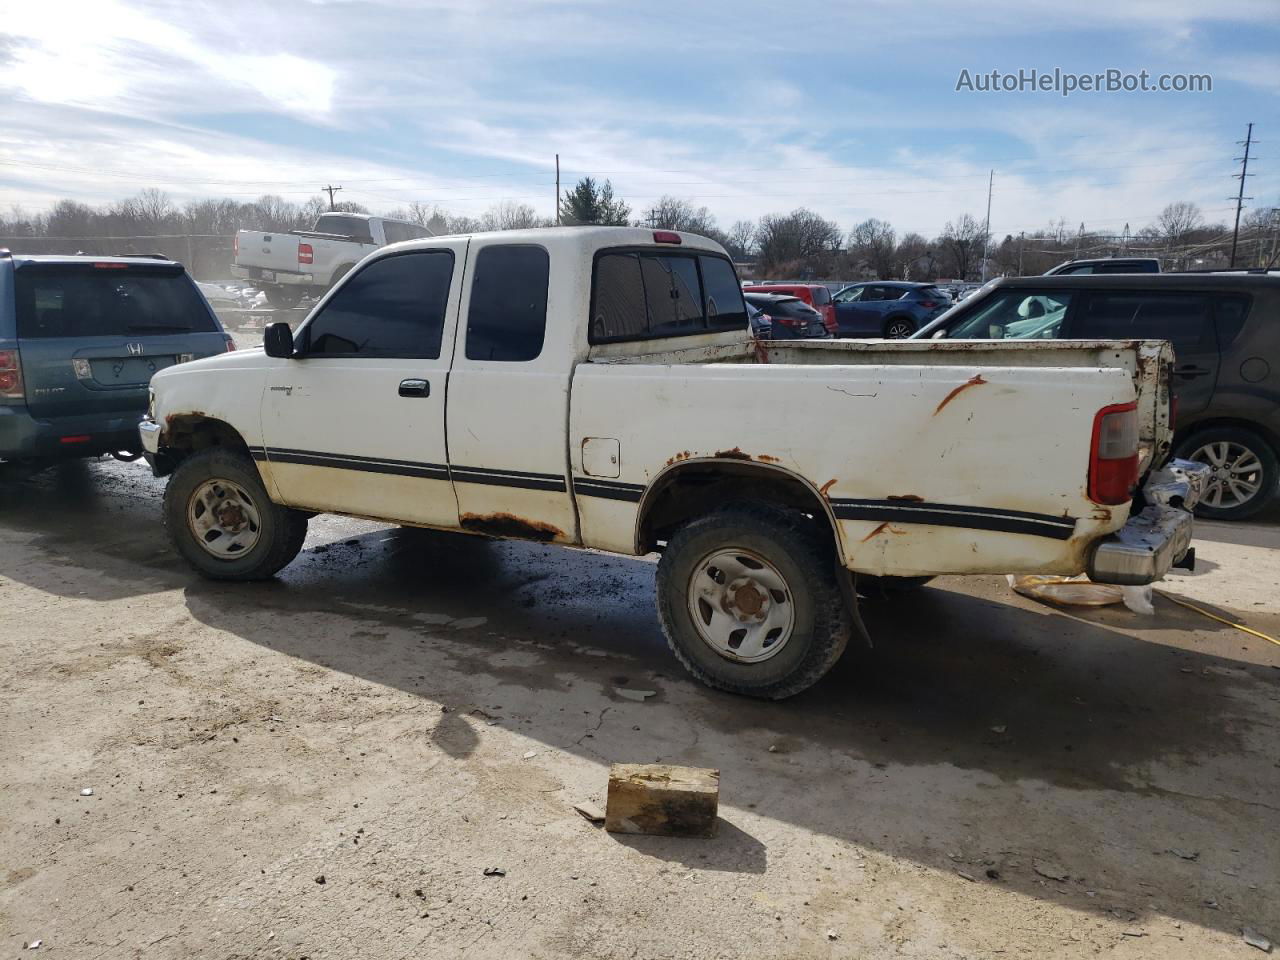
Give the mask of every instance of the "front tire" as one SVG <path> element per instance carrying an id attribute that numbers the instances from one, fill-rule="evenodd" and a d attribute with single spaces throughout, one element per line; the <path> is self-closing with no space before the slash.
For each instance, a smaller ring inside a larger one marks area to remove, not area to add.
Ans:
<path id="1" fill-rule="evenodd" d="M 669 540 L 657 567 L 657 606 L 663 629 L 673 653 L 693 676 L 711 687 L 749 696 L 780 699 L 797 694 L 818 681 L 840 658 L 852 633 L 852 623 L 839 582 L 830 544 L 804 515 L 763 504 L 747 503 L 730 505 L 682 526 Z"/>
<path id="2" fill-rule="evenodd" d="M 1280 468 L 1275 451 L 1262 437 L 1249 429 L 1233 426 L 1209 427 L 1195 432 L 1179 443 L 1175 451 L 1176 457 L 1208 464 L 1214 472 L 1195 510 L 1196 515 L 1207 519 L 1240 520 L 1255 515 L 1274 501 L 1280 481 Z"/>
<path id="3" fill-rule="evenodd" d="M 306 537 L 307 519 L 303 514 L 271 502 L 253 462 L 247 456 L 222 448 L 209 448 L 193 454 L 181 462 L 172 475 L 165 490 L 163 510 L 165 526 L 176 549 L 197 572 L 210 579 L 238 581 L 267 580 L 296 557 Z"/>

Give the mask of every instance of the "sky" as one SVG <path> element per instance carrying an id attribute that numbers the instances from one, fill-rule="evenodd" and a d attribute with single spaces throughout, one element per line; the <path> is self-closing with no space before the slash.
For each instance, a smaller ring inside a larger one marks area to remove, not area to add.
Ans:
<path id="1" fill-rule="evenodd" d="M 565 187 L 583 175 L 609 180 L 637 215 L 664 193 L 710 207 L 721 227 L 806 205 L 847 229 L 870 216 L 931 236 L 965 212 L 983 220 L 992 169 L 991 233 L 1033 232 L 1058 219 L 1115 234 L 1150 224 L 1170 200 L 1195 201 L 1211 221 L 1230 221 L 1246 122 L 1255 122 L 1248 206 L 1280 207 L 1280 0 L 1051 0 L 792 2 L 560 0 L 227 0 L 184 3 L 46 0 L 8 5 L 0 23 L 0 209 L 43 210 L 63 196 L 98 204 L 156 186 L 177 199 L 274 193 L 301 202 L 328 182 L 344 188 L 338 196 L 381 211 L 420 202 L 472 216 L 505 199 L 553 214 L 555 154 Z M 955 89 L 960 75 L 1056 69 L 1081 74 L 1106 71 L 1210 74 L 1212 92 L 984 92 Z"/>

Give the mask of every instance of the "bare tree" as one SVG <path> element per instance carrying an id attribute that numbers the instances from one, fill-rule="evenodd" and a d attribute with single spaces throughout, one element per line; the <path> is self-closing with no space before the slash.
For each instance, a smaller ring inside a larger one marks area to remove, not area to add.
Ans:
<path id="1" fill-rule="evenodd" d="M 1198 206 L 1192 202 L 1180 201 L 1169 204 L 1163 209 L 1156 222 L 1161 237 L 1170 249 L 1185 245 L 1190 234 L 1203 225 L 1203 217 Z"/>
<path id="2" fill-rule="evenodd" d="M 968 279 L 982 255 L 985 237 L 983 225 L 970 214 L 965 214 L 955 221 L 949 221 L 937 241 L 945 256 L 944 267 L 953 272 L 956 279 L 963 280 Z"/>
<path id="3" fill-rule="evenodd" d="M 752 252 L 755 246 L 756 225 L 751 221 L 739 220 L 732 225 L 727 235 L 726 247 L 733 256 L 742 257 L 746 256 Z"/>
<path id="4" fill-rule="evenodd" d="M 895 264 L 896 233 L 888 222 L 872 218 L 858 224 L 850 233 L 848 240 L 848 246 L 850 254 L 868 264 L 878 279 L 889 279 L 897 275 Z"/>
<path id="5" fill-rule="evenodd" d="M 798 272 L 812 275 L 829 272 L 839 246 L 842 234 L 838 225 L 805 208 L 800 208 L 789 214 L 770 214 L 761 218 L 756 236 L 761 263 L 766 272 Z"/>
<path id="6" fill-rule="evenodd" d="M 532 206 L 510 201 L 502 201 L 485 212 L 480 219 L 482 229 L 487 231 L 525 229 L 551 225 L 546 218 L 539 217 Z"/>
<path id="7" fill-rule="evenodd" d="M 691 232 L 705 235 L 716 230 L 716 219 L 707 206 L 696 207 L 688 200 L 665 195 L 660 200 L 645 211 L 641 218 L 643 225 L 661 229 Z"/>
<path id="8" fill-rule="evenodd" d="M 910 280 L 933 278 L 924 275 L 926 271 L 925 259 L 930 250 L 930 245 L 927 239 L 918 233 L 911 232 L 904 235 L 896 246 L 893 254 L 895 275 Z"/>

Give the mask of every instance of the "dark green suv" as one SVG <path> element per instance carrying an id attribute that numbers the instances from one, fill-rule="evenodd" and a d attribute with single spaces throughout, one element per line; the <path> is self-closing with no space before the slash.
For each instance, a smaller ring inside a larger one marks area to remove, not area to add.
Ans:
<path id="1" fill-rule="evenodd" d="M 166 366 L 235 349 L 233 343 L 181 263 L 150 257 L 23 256 L 0 250 L 0 462 L 37 465 L 60 459 L 113 454 L 124 460 L 141 455 L 137 425 L 147 409 L 150 376 Z"/>

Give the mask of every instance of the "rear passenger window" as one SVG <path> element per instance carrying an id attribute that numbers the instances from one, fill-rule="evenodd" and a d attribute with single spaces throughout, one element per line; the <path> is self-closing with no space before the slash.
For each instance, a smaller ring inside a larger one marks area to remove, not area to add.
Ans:
<path id="1" fill-rule="evenodd" d="M 1223 349 L 1233 342 L 1243 328 L 1249 310 L 1250 298 L 1243 295 L 1222 295 L 1215 298 L 1215 321 L 1218 346 Z"/>
<path id="2" fill-rule="evenodd" d="M 831 295 L 829 290 L 824 285 L 812 288 L 814 304 L 818 306 L 825 305 L 831 301 Z"/>
<path id="3" fill-rule="evenodd" d="M 708 325 L 714 329 L 746 328 L 746 311 L 740 284 L 730 263 L 717 257 L 702 256 L 698 258 L 704 287 Z"/>
<path id="4" fill-rule="evenodd" d="M 383 225 L 385 238 L 388 244 L 392 243 L 401 242 L 412 238 L 407 225 L 391 221 L 383 221 Z"/>
<path id="5" fill-rule="evenodd" d="M 689 335 L 713 329 L 746 328 L 746 315 L 740 288 L 729 262 L 717 257 L 643 252 L 610 252 L 596 257 L 589 338 L 592 343 Z"/>
<path id="6" fill-rule="evenodd" d="M 1143 291 L 1092 292 L 1076 321 L 1073 336 L 1086 339 L 1142 339 L 1165 340 L 1172 342 L 1176 351 L 1197 349 L 1211 336 L 1210 319 L 1210 299 L 1207 295 Z"/>
<path id="7" fill-rule="evenodd" d="M 453 254 L 445 249 L 400 254 L 375 260 L 347 279 L 342 286 L 305 327 L 306 353 L 313 355 L 392 357 L 435 359 L 439 357 L 444 319 L 453 270 Z"/>
<path id="8" fill-rule="evenodd" d="M 466 359 L 516 362 L 533 360 L 541 353 L 545 334 L 548 289 L 549 261 L 547 251 L 540 247 L 524 245 L 501 245 L 481 248 L 474 267 L 466 339 Z"/>

